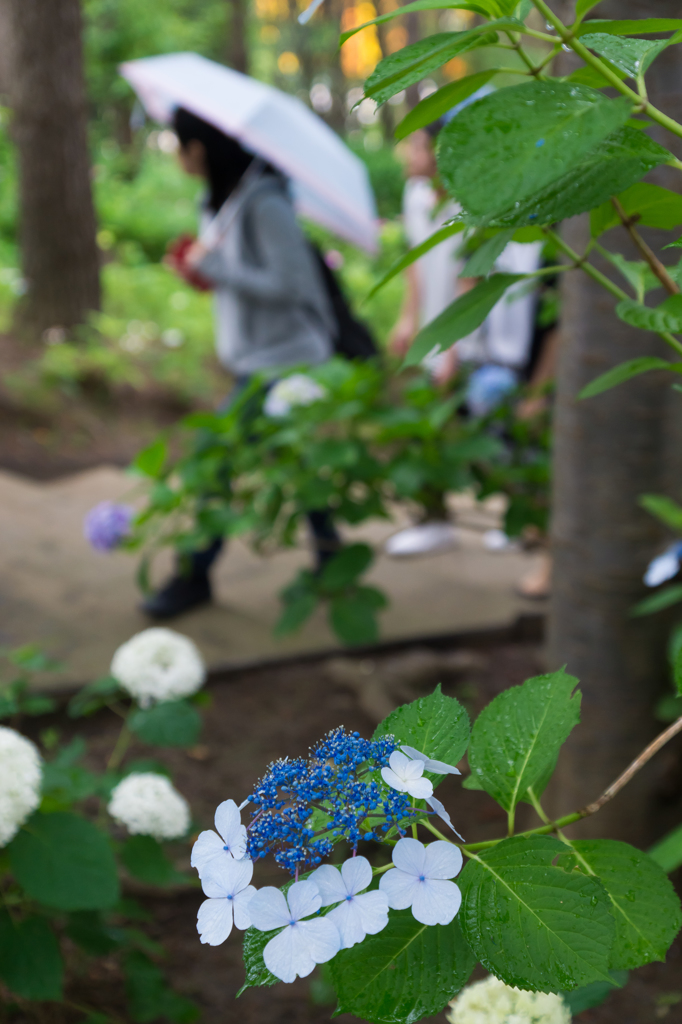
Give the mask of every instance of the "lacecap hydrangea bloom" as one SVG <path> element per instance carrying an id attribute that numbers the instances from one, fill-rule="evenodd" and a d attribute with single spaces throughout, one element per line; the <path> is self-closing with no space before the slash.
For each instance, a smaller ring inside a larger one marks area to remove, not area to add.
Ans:
<path id="1" fill-rule="evenodd" d="M 107 552 L 116 548 L 129 533 L 134 511 L 130 506 L 109 501 L 104 501 L 93 507 L 85 517 L 83 527 L 84 535 L 94 549 L 103 552 Z"/>
<path id="2" fill-rule="evenodd" d="M 572 1017 L 567 1006 L 559 995 L 525 991 L 509 986 L 492 975 L 485 980 L 468 986 L 449 1004 L 450 1008 L 446 1014 L 449 1024 L 570 1024 Z"/>
<path id="3" fill-rule="evenodd" d="M 41 795 L 42 767 L 40 755 L 36 746 L 29 740 L 11 728 L 0 726 L 0 848 L 8 844 L 15 835 L 21 826 L 40 803 Z"/>
<path id="4" fill-rule="evenodd" d="M 159 840 L 171 840 L 185 835 L 190 825 L 190 809 L 186 800 L 173 786 L 169 779 L 162 775 L 150 772 L 128 774 L 112 791 L 108 809 L 110 815 L 133 835 L 139 834 L 151 836 Z"/>
<path id="5" fill-rule="evenodd" d="M 312 378 L 304 374 L 296 373 L 276 383 L 269 391 L 265 399 L 263 410 L 267 416 L 275 418 L 287 416 L 293 407 L 307 405 L 326 397 L 327 393 L 326 389 Z"/>
<path id="6" fill-rule="evenodd" d="M 135 635 L 116 650 L 111 665 L 111 674 L 130 695 L 144 708 L 156 702 L 177 700 L 191 695 L 200 689 L 205 680 L 206 672 L 202 658 L 195 644 L 188 638 L 170 629 L 162 627 L 152 627 Z"/>

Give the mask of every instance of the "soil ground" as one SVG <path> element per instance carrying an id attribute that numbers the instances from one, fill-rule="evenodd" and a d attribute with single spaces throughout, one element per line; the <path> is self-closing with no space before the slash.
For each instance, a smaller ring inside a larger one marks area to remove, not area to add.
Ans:
<path id="1" fill-rule="evenodd" d="M 529 642 L 484 647 L 419 648 L 397 653 L 301 662 L 225 674 L 210 686 L 212 699 L 200 745 L 188 751 L 164 750 L 160 756 L 172 770 L 177 788 L 189 798 L 198 827 L 210 827 L 216 804 L 230 796 L 240 801 L 273 758 L 305 754 L 312 743 L 340 723 L 367 736 L 389 707 L 430 691 L 441 680 L 444 691 L 462 700 L 474 715 L 498 692 L 542 670 L 541 646 Z M 331 1019 L 334 1007 L 319 975 L 269 989 L 250 989 L 236 1002 L 235 995 L 243 981 L 239 932 L 222 947 L 201 946 L 195 930 L 195 915 L 202 897 L 196 888 L 157 894 L 132 890 L 154 918 L 146 928 L 150 936 L 163 942 L 169 953 L 163 965 L 176 988 L 200 1004 L 202 1024 L 321 1024 Z M 605 1004 L 580 1016 L 584 1024 L 649 1024 L 663 1018 L 669 1024 L 682 1023 L 682 942 L 678 939 L 665 964 L 653 964 L 632 973 L 628 987 L 613 994 Z M 503 835 L 505 815 L 487 795 L 466 790 L 452 777 L 438 790 L 458 828 L 471 842 Z M 68 999 L 126 1021 L 122 979 L 115 957 L 99 959 L 70 986 Z M 92 763 L 101 766 L 112 749 L 118 727 L 111 714 L 103 711 L 84 723 Z M 62 714 L 34 721 L 30 727 L 36 737 L 48 726 L 60 728 L 65 740 L 80 727 Z M 39 1024 L 76 1024 L 83 1015 L 44 1003 Z M 258 884 L 283 884 L 284 873 L 262 861 L 258 868 Z M 668 815 L 679 821 L 682 816 L 682 795 L 679 791 Z M 189 866 L 189 844 L 178 850 L 178 867 Z M 130 757 L 148 756 L 148 748 L 131 749 Z M 354 1018 L 343 1016 L 340 1024 L 349 1024 Z M 12 1024 L 27 1018 L 11 1016 Z M 443 1014 L 433 1019 L 445 1023 Z M 661 818 L 662 831 L 669 825 Z"/>

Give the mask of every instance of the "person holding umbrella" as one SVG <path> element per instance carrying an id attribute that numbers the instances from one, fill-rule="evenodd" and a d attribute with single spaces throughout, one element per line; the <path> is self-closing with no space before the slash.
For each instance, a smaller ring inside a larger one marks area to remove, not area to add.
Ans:
<path id="1" fill-rule="evenodd" d="M 203 206 L 199 239 L 172 252 L 169 263 L 195 286 L 211 288 L 215 294 L 216 344 L 218 359 L 235 381 L 233 396 L 246 386 L 251 376 L 265 370 L 273 374 L 301 364 L 316 365 L 331 357 L 336 326 L 320 268 L 296 221 L 287 178 L 265 160 L 246 150 L 239 141 L 181 106 L 175 110 L 172 123 L 179 141 L 179 161 L 186 173 L 203 178 L 208 190 Z M 209 570 L 223 547 L 222 536 L 204 550 L 193 553 L 161 589 L 144 601 L 142 609 L 155 618 L 168 619 L 212 599 Z M 340 547 L 340 541 L 328 512 L 309 513 L 318 567 Z"/>

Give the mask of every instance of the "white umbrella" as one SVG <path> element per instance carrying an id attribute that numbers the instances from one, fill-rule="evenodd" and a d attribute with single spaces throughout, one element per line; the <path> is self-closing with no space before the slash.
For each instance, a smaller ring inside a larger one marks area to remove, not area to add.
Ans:
<path id="1" fill-rule="evenodd" d="M 343 142 L 329 126 L 298 99 L 256 80 L 193 53 L 178 53 L 130 61 L 120 65 L 120 72 L 132 85 L 150 116 L 161 123 L 170 123 L 175 108 L 181 106 L 238 140 L 249 150 L 271 162 L 291 179 L 297 210 L 346 239 L 370 252 L 377 251 L 377 229 L 374 199 L 365 165 Z"/>

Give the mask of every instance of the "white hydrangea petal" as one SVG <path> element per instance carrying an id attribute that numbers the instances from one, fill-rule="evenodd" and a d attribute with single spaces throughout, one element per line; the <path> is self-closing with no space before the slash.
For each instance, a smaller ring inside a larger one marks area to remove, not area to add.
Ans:
<path id="1" fill-rule="evenodd" d="M 677 545 L 674 545 L 663 553 L 652 560 L 649 564 L 643 579 L 644 583 L 649 587 L 656 587 L 677 575 L 680 567 L 680 557 L 677 551 Z"/>
<path id="2" fill-rule="evenodd" d="M 426 925 L 447 924 L 452 921 L 460 909 L 462 897 L 458 886 L 453 882 L 444 880 L 427 878 L 424 882 L 418 882 L 418 888 L 411 905 L 413 915 L 417 921 Z"/>
<path id="3" fill-rule="evenodd" d="M 231 932 L 233 923 L 233 913 L 231 901 L 225 898 L 209 898 L 202 903 L 199 909 L 197 919 L 197 929 L 199 933 L 201 942 L 214 946 L 222 944 L 228 937 Z"/>
<path id="4" fill-rule="evenodd" d="M 362 856 L 356 856 L 346 860 L 342 866 L 341 870 L 341 874 L 347 894 L 355 895 L 365 889 L 370 885 L 372 878 L 372 868 L 368 860 Z"/>
<path id="5" fill-rule="evenodd" d="M 108 807 L 109 814 L 132 834 L 150 835 L 159 840 L 179 838 L 187 833 L 191 819 L 189 805 L 185 799 L 174 787 L 166 776 L 151 772 L 129 773 L 113 790 Z"/>
<path id="6" fill-rule="evenodd" d="M 381 775 L 384 781 L 388 785 L 399 792 L 406 792 L 406 787 L 402 779 L 401 780 L 392 769 L 388 767 L 383 767 L 381 770 Z"/>
<path id="7" fill-rule="evenodd" d="M 313 872 L 309 878 L 317 887 L 322 901 L 321 906 L 327 906 L 341 901 L 346 898 L 348 891 L 344 883 L 341 873 L 335 866 L 327 864 L 320 867 Z"/>
<path id="8" fill-rule="evenodd" d="M 297 976 L 306 977 L 311 973 L 315 966 L 315 961 L 311 955 L 305 932 L 301 924 L 287 926 L 283 931 L 268 942 L 263 951 L 263 957 L 265 964 L 269 971 L 281 980 L 287 983 L 293 982 Z"/>
<path id="9" fill-rule="evenodd" d="M 417 890 L 420 884 L 418 877 L 393 867 L 380 880 L 380 891 L 386 895 L 389 907 L 393 909 L 406 909 L 411 906 Z"/>
<path id="10" fill-rule="evenodd" d="M 439 774 L 461 774 L 461 772 L 454 766 L 435 759 L 432 759 L 423 753 L 408 745 L 401 745 L 401 750 L 411 758 L 423 761 L 425 766 L 425 770 Z"/>
<path id="11" fill-rule="evenodd" d="M 192 848 L 190 863 L 198 872 L 200 876 L 210 861 L 216 857 L 225 854 L 224 847 L 224 843 L 220 836 L 211 830 L 207 830 L 200 833 Z"/>
<path id="12" fill-rule="evenodd" d="M 248 885 L 235 894 L 232 901 L 234 910 L 234 920 L 235 926 L 241 930 L 245 930 L 251 926 L 251 916 L 249 908 L 250 903 L 257 890 L 253 885 Z"/>
<path id="13" fill-rule="evenodd" d="M 401 745 L 400 750 L 406 754 L 409 758 L 424 761 L 422 762 L 427 763 L 429 759 L 426 755 L 415 748 L 408 745 Z"/>
<path id="14" fill-rule="evenodd" d="M 288 925 L 291 919 L 291 915 L 284 894 L 277 888 L 270 886 L 259 889 L 250 901 L 249 910 L 253 926 L 257 929 L 263 931 L 268 931 Z"/>
<path id="15" fill-rule="evenodd" d="M 287 901 L 292 914 L 292 918 L 298 921 L 317 912 L 322 905 L 321 897 L 318 889 L 314 882 L 309 879 L 293 883 L 287 893 Z"/>
<path id="16" fill-rule="evenodd" d="M 433 796 L 426 799 L 427 803 L 458 837 L 462 842 L 466 842 L 461 835 L 454 827 L 449 814 L 440 800 Z"/>
<path id="17" fill-rule="evenodd" d="M 309 954 L 316 964 L 326 963 L 335 956 L 341 947 L 341 938 L 338 930 L 328 916 L 302 922 L 296 927 L 303 929 Z"/>
<path id="18" fill-rule="evenodd" d="M 426 799 L 433 795 L 433 786 L 429 779 L 421 778 L 417 778 L 406 782 L 406 790 L 410 796 L 416 799 Z M 412 762 L 416 764 L 420 764 L 420 762 Z"/>
<path id="19" fill-rule="evenodd" d="M 215 822 L 216 830 L 224 840 L 224 844 L 235 859 L 240 860 L 246 851 L 247 839 L 246 827 L 241 822 L 241 815 L 235 802 L 230 799 L 221 803 L 215 811 Z"/>
<path id="20" fill-rule="evenodd" d="M 368 934 L 376 934 L 388 925 L 388 913 L 389 907 L 387 893 L 380 891 L 374 890 L 355 897 L 352 902 L 359 910 L 363 929 Z"/>
<path id="21" fill-rule="evenodd" d="M 418 765 L 419 761 L 414 761 L 399 750 L 394 750 L 389 757 L 389 766 L 398 777 L 404 780 L 414 776 L 407 774 L 411 766 Z M 423 770 L 423 761 L 422 763 L 422 772 Z"/>
<path id="22" fill-rule="evenodd" d="M 244 888 L 250 883 L 253 873 L 253 862 L 248 859 L 237 861 L 228 855 L 223 857 L 216 858 L 208 864 L 201 878 L 203 890 L 209 897 L 228 896 L 233 896 Z"/>
<path id="23" fill-rule="evenodd" d="M 0 829 L 0 849 L 8 844 L 14 837 L 22 825 L 39 805 L 41 800 L 42 762 L 38 749 L 32 742 L 15 730 L 5 726 L 0 726 Z"/>
<path id="24" fill-rule="evenodd" d="M 424 845 L 416 839 L 405 837 L 398 841 L 393 850 L 392 859 L 395 866 L 403 871 L 413 875 L 418 876 L 425 873 L 424 870 L 426 854 Z"/>
<path id="25" fill-rule="evenodd" d="M 463 857 L 459 848 L 443 840 L 439 840 L 429 844 L 426 848 L 424 867 L 424 874 L 430 879 L 452 879 L 462 870 Z"/>
<path id="26" fill-rule="evenodd" d="M 357 905 L 357 898 L 344 901 L 327 915 L 325 919 L 331 921 L 337 928 L 340 938 L 340 949 L 350 948 L 364 939 L 367 933 L 363 926 L 362 911 Z"/>

